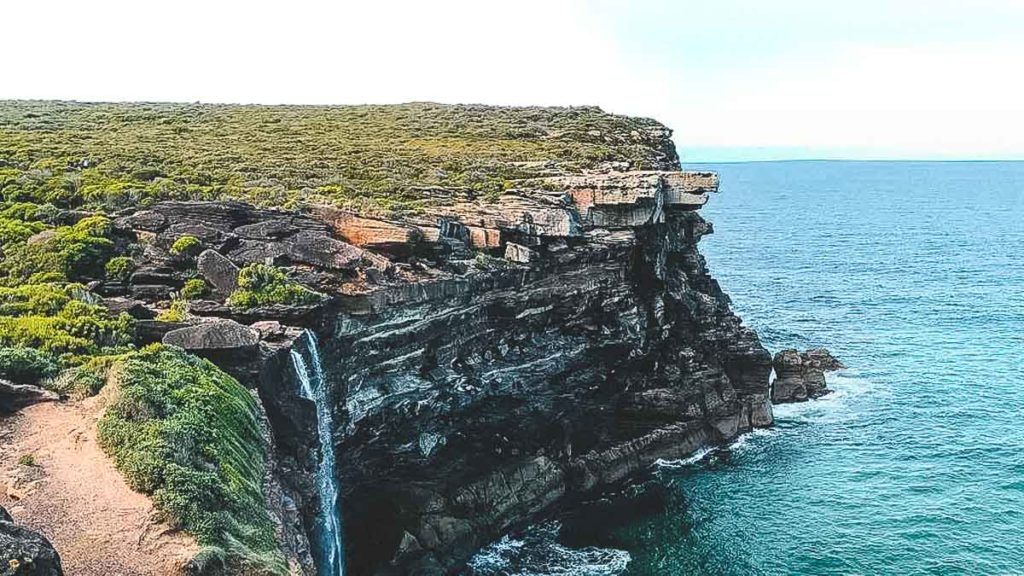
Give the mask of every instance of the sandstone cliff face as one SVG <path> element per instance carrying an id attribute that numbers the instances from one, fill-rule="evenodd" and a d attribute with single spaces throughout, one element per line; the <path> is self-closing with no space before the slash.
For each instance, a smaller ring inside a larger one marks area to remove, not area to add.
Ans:
<path id="1" fill-rule="evenodd" d="M 718 185 L 714 174 L 679 172 L 674 163 L 659 171 L 627 172 L 608 171 L 553 177 L 490 202 L 458 194 L 415 215 L 389 222 L 325 207 L 302 214 L 255 209 L 239 204 L 164 203 L 122 216 L 117 222 L 125 234 L 150 237 L 143 266 L 125 283 L 99 287 L 118 305 L 142 318 L 184 282 L 187 266 L 167 251 L 182 233 L 198 237 L 207 250 L 198 259 L 198 270 L 216 290 L 207 300 L 192 303 L 193 326 L 141 321 L 140 339 L 161 339 L 211 358 L 260 392 L 276 449 L 270 499 L 292 556 L 310 574 L 316 569 L 319 506 L 314 477 L 319 456 L 315 409 L 300 394 L 288 348 L 309 345 L 299 329 L 314 329 L 334 414 L 334 448 L 338 469 L 349 574 L 443 573 L 459 569 L 477 548 L 578 496 L 629 480 L 661 459 L 681 458 L 699 448 L 772 423 L 768 386 L 772 358 L 729 308 L 729 300 L 708 273 L 696 244 L 712 227 L 696 213 Z M 223 304 L 232 266 L 266 261 L 287 267 L 295 279 L 330 296 L 322 305 L 234 311 Z"/>

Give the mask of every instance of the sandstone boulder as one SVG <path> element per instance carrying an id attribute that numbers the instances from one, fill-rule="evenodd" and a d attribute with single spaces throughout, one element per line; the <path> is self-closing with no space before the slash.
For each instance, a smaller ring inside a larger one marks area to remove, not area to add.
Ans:
<path id="1" fill-rule="evenodd" d="M 14 523 L 9 514 L 0 506 L 0 559 L 3 563 L 3 575 L 8 576 L 63 576 L 63 572 L 59 555 L 48 540 L 42 535 Z"/>
<path id="2" fill-rule="evenodd" d="M 9 381 L 0 379 L 0 414 L 11 413 L 33 404 L 50 401 L 55 401 L 59 400 L 59 396 L 52 392 L 46 390 L 37 386 L 15 384 Z"/>
<path id="3" fill-rule="evenodd" d="M 260 334 L 257 330 L 230 320 L 217 321 L 199 324 L 173 330 L 164 335 L 162 340 L 164 344 L 176 346 L 189 351 L 200 352 L 242 352 L 254 350 L 260 341 Z"/>
<path id="4" fill-rule="evenodd" d="M 200 254 L 197 261 L 198 270 L 205 280 L 221 295 L 229 295 L 238 288 L 238 278 L 239 268 L 226 257 L 214 250 L 207 249 Z"/>
<path id="5" fill-rule="evenodd" d="M 301 232 L 282 241 L 287 257 L 293 261 L 329 269 L 341 270 L 354 268 L 362 259 L 363 251 L 356 247 L 326 235 L 313 232 Z"/>

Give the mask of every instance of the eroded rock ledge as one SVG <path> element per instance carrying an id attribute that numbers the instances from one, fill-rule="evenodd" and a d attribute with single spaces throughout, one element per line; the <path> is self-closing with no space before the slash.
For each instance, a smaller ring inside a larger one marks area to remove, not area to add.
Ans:
<path id="1" fill-rule="evenodd" d="M 314 409 L 301 397 L 287 353 L 305 327 L 320 335 L 322 361 L 336 410 L 335 448 L 340 471 L 349 574 L 439 573 L 458 569 L 474 550 L 576 496 L 625 481 L 660 459 L 682 458 L 696 449 L 772 423 L 768 384 L 772 357 L 729 309 L 729 300 L 708 273 L 696 244 L 712 227 L 696 213 L 719 184 L 714 173 L 660 171 L 591 173 L 535 180 L 492 201 L 443 190 L 430 192 L 446 199 L 412 215 L 385 221 L 326 206 L 299 212 L 257 209 L 240 203 L 165 202 L 120 215 L 116 224 L 127 241 L 145 241 L 139 267 L 126 282 L 95 286 L 112 307 L 139 317 L 139 340 L 169 342 L 210 358 L 259 390 L 273 433 L 276 449 L 275 506 L 282 510 L 284 539 L 311 574 L 318 502 L 312 478 L 318 458 Z M 319 305 L 237 310 L 225 305 L 237 268 L 256 261 L 285 267 L 295 280 L 329 297 Z M 214 288 L 208 296 L 191 304 L 192 318 L 181 324 L 152 320 L 188 278 L 198 273 Z M 185 234 L 200 239 L 203 251 L 189 258 L 171 254 L 172 243 Z"/>

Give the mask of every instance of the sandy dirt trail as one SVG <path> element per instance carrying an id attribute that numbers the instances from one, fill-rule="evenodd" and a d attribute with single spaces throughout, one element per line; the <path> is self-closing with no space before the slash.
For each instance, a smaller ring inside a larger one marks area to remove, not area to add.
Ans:
<path id="1" fill-rule="evenodd" d="M 0 418 L 0 502 L 18 522 L 47 536 L 60 554 L 67 576 L 163 576 L 181 574 L 184 565 L 199 549 L 192 538 L 159 522 L 149 497 L 131 490 L 96 442 L 96 422 L 101 412 L 98 397 L 82 402 L 36 404 L 12 416 Z"/>

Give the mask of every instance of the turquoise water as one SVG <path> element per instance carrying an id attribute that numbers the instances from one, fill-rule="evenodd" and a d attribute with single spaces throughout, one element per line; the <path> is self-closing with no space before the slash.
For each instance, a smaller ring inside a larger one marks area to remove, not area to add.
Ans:
<path id="1" fill-rule="evenodd" d="M 828 380 L 835 393 L 818 402 L 776 407 L 777 426 L 692 463 L 663 468 L 657 473 L 671 493 L 665 511 L 609 529 L 600 546 L 629 552 L 626 570 L 610 563 L 548 564 L 511 573 L 675 575 L 893 574 L 897 575 L 1024 574 L 1024 163 L 785 162 L 696 166 L 720 172 L 723 190 L 703 211 L 716 230 L 701 243 L 713 274 L 732 297 L 735 309 L 761 336 L 766 348 L 827 346 L 851 367 Z"/>

